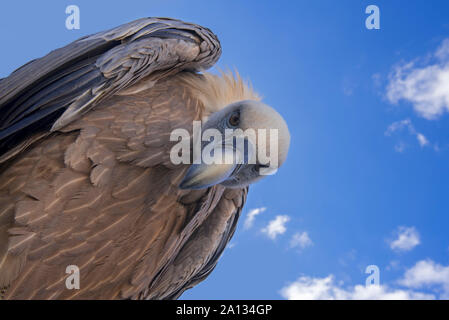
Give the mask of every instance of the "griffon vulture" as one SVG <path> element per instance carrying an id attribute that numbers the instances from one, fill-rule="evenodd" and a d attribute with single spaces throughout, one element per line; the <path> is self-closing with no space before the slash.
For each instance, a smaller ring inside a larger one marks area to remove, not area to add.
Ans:
<path id="1" fill-rule="evenodd" d="M 171 131 L 182 128 L 192 133 L 194 120 L 201 120 L 205 128 L 214 128 L 222 132 L 228 128 L 278 129 L 278 164 L 285 160 L 290 138 L 286 124 L 278 113 L 261 102 L 259 96 L 236 75 L 226 73 L 219 76 L 201 72 L 213 65 L 222 53 L 218 38 L 208 29 L 194 24 L 166 18 L 144 18 L 107 31 L 84 37 L 39 59 L 31 61 L 0 81 L 0 299 L 173 299 L 206 278 L 212 271 L 234 231 L 248 191 L 248 185 L 262 177 L 260 170 L 271 165 L 244 161 L 239 164 L 173 164 L 169 151 L 179 141 L 171 141 Z M 68 268 L 74 266 L 79 270 L 79 288 L 67 287 Z M 231 148 L 222 143 L 227 152 L 238 152 Z M 202 141 L 201 149 L 208 145 Z"/>

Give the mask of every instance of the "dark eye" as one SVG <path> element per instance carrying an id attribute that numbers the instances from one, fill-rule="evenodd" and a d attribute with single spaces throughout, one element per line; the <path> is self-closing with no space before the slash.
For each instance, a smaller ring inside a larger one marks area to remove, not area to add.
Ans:
<path id="1" fill-rule="evenodd" d="M 231 115 L 228 120 L 229 125 L 233 127 L 235 127 L 239 126 L 240 122 L 240 114 L 236 112 L 232 114 Z"/>

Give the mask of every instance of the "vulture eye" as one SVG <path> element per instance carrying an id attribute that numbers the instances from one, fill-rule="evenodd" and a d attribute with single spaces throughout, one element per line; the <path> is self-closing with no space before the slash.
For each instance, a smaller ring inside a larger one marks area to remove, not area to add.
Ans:
<path id="1" fill-rule="evenodd" d="M 240 114 L 237 112 L 236 112 L 232 114 L 231 115 L 228 120 L 228 124 L 232 127 L 236 127 L 239 126 L 240 122 Z"/>

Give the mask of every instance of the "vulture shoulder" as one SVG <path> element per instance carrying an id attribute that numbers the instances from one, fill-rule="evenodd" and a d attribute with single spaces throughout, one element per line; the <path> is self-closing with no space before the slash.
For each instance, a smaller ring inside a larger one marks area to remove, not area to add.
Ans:
<path id="1" fill-rule="evenodd" d="M 239 79 L 195 74 L 215 64 L 221 51 L 217 37 L 206 28 L 172 19 L 146 18 L 81 39 L 25 65 L 0 82 L 0 298 L 19 299 L 172 299 L 204 279 L 213 269 L 233 233 L 248 189 L 229 189 L 219 186 L 197 191 L 181 190 L 177 187 L 187 168 L 174 165 L 169 160 L 171 130 L 182 127 L 191 131 L 192 121 L 203 119 L 225 103 L 256 96 Z M 80 272 L 80 289 L 67 289 L 68 266 L 76 266 Z"/>
<path id="2" fill-rule="evenodd" d="M 48 132 L 57 130 L 77 119 L 107 97 L 131 87 L 142 80 L 150 87 L 159 80 L 184 70 L 201 71 L 209 68 L 217 61 L 221 53 L 221 48 L 217 37 L 207 28 L 173 19 L 163 18 L 144 18 L 106 31 L 84 37 L 66 46 L 51 52 L 43 58 L 33 60 L 16 70 L 8 77 L 0 80 L 0 152 L 3 161 L 11 156 L 10 150 L 37 132 Z"/>

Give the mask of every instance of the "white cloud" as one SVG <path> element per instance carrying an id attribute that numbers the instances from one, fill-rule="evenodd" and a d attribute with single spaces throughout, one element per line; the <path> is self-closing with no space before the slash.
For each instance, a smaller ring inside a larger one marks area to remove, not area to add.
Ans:
<path id="1" fill-rule="evenodd" d="M 420 146 L 423 147 L 430 145 L 430 143 L 428 139 L 421 133 L 416 130 L 410 119 L 405 119 L 398 121 L 394 122 L 389 126 L 385 132 L 385 136 L 390 136 L 394 133 L 400 131 L 404 129 L 407 129 L 409 134 L 416 137 L 417 140 Z M 398 152 L 403 152 L 405 149 L 405 145 L 402 141 L 395 146 L 395 150 Z"/>
<path id="2" fill-rule="evenodd" d="M 435 54 L 435 56 L 441 60 L 442 61 L 447 61 L 449 58 L 449 39 L 445 39 L 437 50 Z"/>
<path id="3" fill-rule="evenodd" d="M 437 263 L 429 259 L 419 261 L 413 266 L 405 271 L 398 281 L 393 281 L 389 284 L 344 286 L 343 282 L 336 282 L 332 274 L 322 278 L 318 277 L 301 276 L 297 280 L 281 289 L 280 293 L 284 298 L 292 300 L 385 300 L 440 299 L 449 299 L 449 265 L 445 266 Z M 397 269 L 399 262 L 391 262 L 390 265 Z"/>
<path id="4" fill-rule="evenodd" d="M 447 299 L 449 298 L 449 266 L 444 266 L 435 262 L 431 260 L 422 260 L 417 262 L 414 266 L 406 271 L 403 278 L 397 282 L 400 284 L 412 288 L 422 288 L 434 286 L 438 286 L 442 288 L 444 293 L 444 298 Z"/>
<path id="5" fill-rule="evenodd" d="M 438 49 L 433 56 L 436 60 L 433 64 L 429 64 L 417 67 L 416 62 L 411 62 L 396 68 L 390 75 L 389 83 L 387 87 L 387 97 L 390 102 L 396 103 L 402 100 L 409 101 L 413 106 L 416 112 L 423 117 L 429 119 L 434 119 L 444 113 L 449 111 L 449 39 L 446 39 Z"/>
<path id="6" fill-rule="evenodd" d="M 428 140 L 423 134 L 419 133 L 418 132 L 416 136 L 419 143 L 421 147 L 423 147 L 429 145 L 429 141 Z"/>
<path id="7" fill-rule="evenodd" d="M 414 134 L 415 132 L 414 126 L 412 124 L 410 119 L 405 119 L 403 120 L 397 121 L 392 123 L 387 129 L 385 132 L 386 137 L 387 136 L 391 136 L 392 134 L 405 128 L 407 128 L 411 134 Z"/>
<path id="8" fill-rule="evenodd" d="M 415 247 L 420 244 L 420 238 L 419 234 L 415 228 L 413 227 L 404 227 L 402 226 L 398 228 L 397 235 L 398 233 L 397 239 L 390 242 L 390 247 L 392 250 L 401 251 L 409 251 L 411 250 Z"/>
<path id="9" fill-rule="evenodd" d="M 383 285 L 368 285 L 370 286 L 359 285 L 345 288 L 340 284 L 336 284 L 332 274 L 324 278 L 315 278 L 303 276 L 281 290 L 281 295 L 285 298 L 291 300 L 400 300 L 423 299 L 435 299 L 435 295 L 412 291 L 408 289 L 396 289 Z"/>
<path id="10" fill-rule="evenodd" d="M 262 233 L 263 232 L 270 238 L 274 240 L 278 235 L 285 233 L 286 229 L 285 225 L 290 219 L 290 217 L 286 215 L 280 215 L 275 217 L 275 219 L 270 221 L 266 227 L 262 229 Z"/>
<path id="11" fill-rule="evenodd" d="M 244 222 L 244 229 L 248 229 L 251 228 L 254 223 L 256 216 L 265 211 L 267 209 L 264 207 L 260 207 L 262 208 L 256 208 L 249 211 Z"/>
<path id="12" fill-rule="evenodd" d="M 312 245 L 313 245 L 313 243 L 309 236 L 307 232 L 298 233 L 300 232 L 298 232 L 293 235 L 290 241 L 290 247 L 293 248 L 297 247 L 301 249 L 303 249 Z"/>

